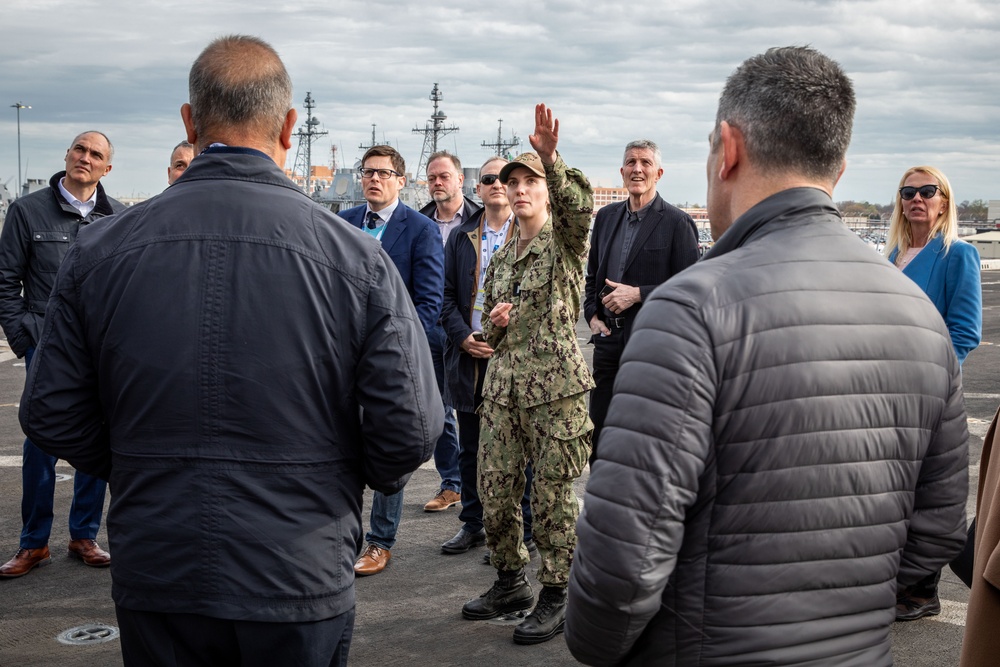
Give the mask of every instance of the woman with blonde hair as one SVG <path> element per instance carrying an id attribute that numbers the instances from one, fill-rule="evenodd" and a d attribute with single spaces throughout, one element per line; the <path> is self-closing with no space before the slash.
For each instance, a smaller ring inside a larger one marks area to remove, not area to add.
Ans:
<path id="1" fill-rule="evenodd" d="M 919 285 L 937 307 L 948 327 L 954 349 L 960 363 L 979 345 L 982 326 L 982 305 L 979 256 L 974 247 L 958 238 L 957 212 L 949 181 L 943 173 L 931 166 L 916 166 L 906 171 L 900 183 L 890 224 L 887 248 L 889 260 Z"/>
<path id="2" fill-rule="evenodd" d="M 974 247 L 958 238 L 957 210 L 949 181 L 943 173 L 931 166 L 916 166 L 907 170 L 901 179 L 890 224 L 887 247 L 888 259 L 921 288 L 936 306 L 947 326 L 955 353 L 960 364 L 979 345 L 982 331 L 982 299 L 979 255 Z M 940 570 L 897 594 L 896 621 L 908 621 L 940 613 L 941 608 L 937 593 Z"/>

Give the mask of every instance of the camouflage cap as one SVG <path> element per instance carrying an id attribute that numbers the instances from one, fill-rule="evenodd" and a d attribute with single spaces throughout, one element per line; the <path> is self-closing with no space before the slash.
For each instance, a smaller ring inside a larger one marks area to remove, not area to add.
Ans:
<path id="1" fill-rule="evenodd" d="M 506 183 L 511 172 L 516 168 L 523 167 L 528 169 L 535 174 L 545 179 L 545 173 L 544 166 L 539 156 L 533 152 L 527 152 L 519 155 L 502 168 L 499 175 L 501 182 Z"/>

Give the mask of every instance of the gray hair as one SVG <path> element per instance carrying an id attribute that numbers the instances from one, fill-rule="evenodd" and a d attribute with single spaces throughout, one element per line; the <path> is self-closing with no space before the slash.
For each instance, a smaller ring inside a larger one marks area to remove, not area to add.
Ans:
<path id="1" fill-rule="evenodd" d="M 202 52 L 192 66 L 189 77 L 189 99 L 193 124 L 199 137 L 211 138 L 211 133 L 227 129 L 249 130 L 263 139 L 275 140 L 279 137 L 287 113 L 291 106 L 292 84 L 280 57 L 270 45 L 255 36 L 231 35 L 216 39 Z"/>
<path id="2" fill-rule="evenodd" d="M 625 147 L 623 155 L 623 166 L 629 151 L 634 149 L 643 150 L 648 150 L 652 152 L 654 157 L 656 167 L 659 168 L 662 166 L 662 154 L 657 144 L 651 140 L 645 139 L 640 139 L 629 142 Z"/>
<path id="3" fill-rule="evenodd" d="M 87 134 L 97 134 L 103 137 L 106 141 L 108 145 L 108 150 L 107 163 L 111 165 L 114 154 L 114 148 L 112 142 L 106 134 L 97 130 L 90 130 L 78 133 L 71 143 L 70 148 L 76 145 L 76 144 L 81 137 Z"/>
<path id="4" fill-rule="evenodd" d="M 856 101 L 851 81 L 837 63 L 816 50 L 806 47 L 773 48 L 742 63 L 728 78 L 720 98 L 712 141 L 713 149 L 718 146 L 720 125 L 724 121 L 742 132 L 749 162 L 766 173 L 794 173 L 835 182 L 850 142 Z"/>

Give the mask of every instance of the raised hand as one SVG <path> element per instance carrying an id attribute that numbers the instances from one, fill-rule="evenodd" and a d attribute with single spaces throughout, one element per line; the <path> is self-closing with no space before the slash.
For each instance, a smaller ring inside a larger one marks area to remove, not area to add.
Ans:
<path id="1" fill-rule="evenodd" d="M 555 164 L 556 156 L 556 150 L 558 142 L 559 121 L 553 115 L 552 110 L 542 103 L 535 106 L 535 120 L 536 124 L 534 133 L 529 136 L 529 142 L 538 154 L 542 162 L 547 165 Z"/>

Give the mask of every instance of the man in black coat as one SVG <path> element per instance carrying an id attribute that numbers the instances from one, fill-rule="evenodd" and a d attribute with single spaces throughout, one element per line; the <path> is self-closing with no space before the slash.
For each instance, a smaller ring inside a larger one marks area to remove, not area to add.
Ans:
<path id="1" fill-rule="evenodd" d="M 428 460 L 442 428 L 443 412 L 423 327 L 397 270 L 376 240 L 310 201 L 281 171 L 296 120 L 289 77 L 275 50 L 257 38 L 230 35 L 212 42 L 196 60 L 189 75 L 190 101 L 180 109 L 188 137 L 199 156 L 166 192 L 82 232 L 59 272 L 21 405 L 21 425 L 40 448 L 112 483 L 107 533 L 114 552 L 113 589 L 125 665 L 159 664 L 163 655 L 180 664 L 228 664 L 250 655 L 270 664 L 346 665 L 354 618 L 354 557 L 360 545 L 362 493 L 365 484 L 389 494 L 399 490 L 422 461 Z"/>
<path id="2" fill-rule="evenodd" d="M 87 131 L 75 137 L 65 156 L 66 170 L 51 176 L 49 187 L 18 199 L 10 207 L 0 237 L 0 322 L 13 352 L 30 368 L 56 273 L 81 228 L 126 207 L 106 194 L 100 182 L 112 169 L 113 147 L 107 136 L 98 131 Z M 55 469 L 57 458 L 46 454 L 27 439 L 23 446 L 22 469 L 22 527 L 17 554 L 0 567 L 0 578 L 20 577 L 51 560 L 48 544 L 54 515 Z M 69 514 L 69 555 L 93 567 L 108 567 L 111 556 L 95 542 L 102 517 L 107 484 L 102 480 L 79 471 L 74 474 L 73 502 Z"/>
<path id="3" fill-rule="evenodd" d="M 628 200 L 604 206 L 598 211 L 591 238 L 585 285 L 584 315 L 592 330 L 594 387 L 590 395 L 590 415 L 594 424 L 592 462 L 595 458 L 621 357 L 635 318 L 651 290 L 698 260 L 697 230 L 690 216 L 662 199 L 655 188 L 663 173 L 661 151 L 653 141 L 636 139 L 626 146 L 620 172 L 629 195 Z"/>

